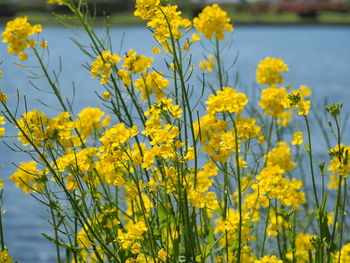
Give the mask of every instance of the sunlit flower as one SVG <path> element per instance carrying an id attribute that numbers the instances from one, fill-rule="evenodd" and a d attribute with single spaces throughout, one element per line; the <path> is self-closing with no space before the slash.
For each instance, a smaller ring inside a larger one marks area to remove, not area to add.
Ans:
<path id="1" fill-rule="evenodd" d="M 2 41 L 9 44 L 7 48 L 8 53 L 12 53 L 17 56 L 18 54 L 21 61 L 25 60 L 28 56 L 25 52 L 25 48 L 34 47 L 33 40 L 29 38 L 35 34 L 40 34 L 42 31 L 41 25 L 38 24 L 33 26 L 27 21 L 29 19 L 26 17 L 19 17 L 7 22 L 5 30 L 2 34 Z"/>
<path id="2" fill-rule="evenodd" d="M 194 18 L 193 23 L 198 32 L 204 34 L 205 37 L 210 40 L 213 36 L 219 40 L 224 40 L 224 31 L 232 31 L 233 27 L 230 23 L 230 19 L 227 15 L 227 13 L 220 8 L 218 4 L 213 4 L 213 5 L 205 7 L 202 12 L 197 16 L 199 17 Z"/>
<path id="3" fill-rule="evenodd" d="M 299 131 L 300 132 L 295 132 L 293 135 L 294 140 L 290 143 L 293 145 L 299 145 L 303 143 L 303 133 Z"/>
<path id="4" fill-rule="evenodd" d="M 258 65 L 258 67 L 256 71 L 256 75 L 257 83 L 260 84 L 266 84 L 270 85 L 275 84 L 282 84 L 283 82 L 283 77 L 280 72 L 288 71 L 289 70 L 288 66 L 284 63 L 282 59 L 280 57 L 279 59 L 270 57 L 266 57 L 265 59 L 260 61 Z"/>

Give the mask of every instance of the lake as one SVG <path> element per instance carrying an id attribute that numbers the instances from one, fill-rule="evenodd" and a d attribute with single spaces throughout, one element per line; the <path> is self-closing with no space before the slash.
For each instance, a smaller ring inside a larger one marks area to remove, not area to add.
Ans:
<path id="1" fill-rule="evenodd" d="M 237 26 L 233 36 L 232 55 L 226 57 L 225 64 L 229 65 L 238 54 L 238 60 L 234 67 L 234 71 L 239 73 L 240 78 L 239 85 L 242 89 L 255 87 L 255 71 L 258 61 L 268 56 L 281 57 L 289 65 L 290 71 L 285 74 L 286 83 L 290 83 L 294 87 L 306 83 L 313 91 L 312 102 L 321 103 L 326 96 L 330 102 L 345 102 L 344 110 L 350 113 L 350 27 L 306 26 Z M 39 234 L 48 230 L 50 224 L 45 220 L 46 212 L 30 195 L 25 195 L 10 181 L 5 179 L 4 205 L 7 211 L 3 217 L 6 243 L 13 258 L 24 263 L 56 262 L 54 247 Z M 55 66 L 62 56 L 63 68 L 61 76 L 61 86 L 64 94 L 69 97 L 72 92 L 72 81 L 75 82 L 76 90 L 75 109 L 79 110 L 87 106 L 95 106 L 101 104 L 94 91 L 101 93 L 103 89 L 97 80 L 92 80 L 88 71 L 81 67 L 87 59 L 74 44 L 70 42 L 69 37 L 79 37 L 75 35 L 81 32 L 59 27 L 44 27 L 43 34 L 44 38 L 49 41 L 51 57 L 50 65 Z M 23 94 L 27 94 L 28 109 L 39 107 L 44 110 L 35 100 L 39 99 L 52 106 L 58 105 L 52 96 L 39 92 L 29 85 L 26 77 L 29 72 L 12 64 L 17 61 L 13 56 L 6 53 L 6 44 L 0 43 L 0 60 L 4 61 L 0 68 L 4 73 L 3 78 L 0 82 L 0 88 L 9 95 L 9 100 L 15 100 L 16 88 Z M 151 49 L 154 44 L 151 34 L 143 28 L 137 27 L 111 28 L 112 42 L 116 52 L 122 39 L 124 39 L 120 55 L 131 48 L 142 54 L 153 56 Z M 8 178 L 16 168 L 11 163 L 18 163 L 28 157 L 10 151 L 2 144 L 0 148 L 1 158 L 1 178 Z M 192 51 L 195 64 L 207 54 L 198 44 Z M 322 148 L 323 143 L 319 131 L 315 131 L 314 141 L 315 147 Z M 350 140 L 350 133 L 345 132 L 344 139 L 348 144 Z M 162 61 L 158 59 L 154 64 L 158 68 L 162 66 Z M 46 87 L 41 81 L 35 81 L 41 87 Z M 14 134 L 13 129 L 8 129 L 8 134 Z M 0 27 L 1 32 L 5 29 Z"/>

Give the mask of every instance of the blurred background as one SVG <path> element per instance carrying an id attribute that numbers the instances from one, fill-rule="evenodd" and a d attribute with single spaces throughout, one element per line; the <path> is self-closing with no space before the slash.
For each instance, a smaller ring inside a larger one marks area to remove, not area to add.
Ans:
<path id="1" fill-rule="evenodd" d="M 178 0 L 173 2 L 179 5 L 185 16 L 192 18 L 206 5 L 215 2 L 220 3 L 223 8 L 228 11 L 235 24 L 339 24 L 350 24 L 350 0 L 267 0 L 263 1 L 259 0 Z M 69 10 L 62 6 L 46 4 L 46 0 L 0 0 L 0 23 L 4 23 L 7 17 L 29 15 L 32 22 L 51 24 L 56 23 L 49 14 L 53 12 L 57 14 L 68 14 Z M 135 1 L 125 0 L 90 0 L 91 12 L 96 14 L 97 18 L 106 15 L 110 16 L 110 21 L 112 25 L 131 25 L 143 23 L 142 21 L 132 16 Z"/>

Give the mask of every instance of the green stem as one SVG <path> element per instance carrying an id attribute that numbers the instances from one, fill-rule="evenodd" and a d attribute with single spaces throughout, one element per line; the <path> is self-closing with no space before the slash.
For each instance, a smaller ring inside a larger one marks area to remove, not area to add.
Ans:
<path id="1" fill-rule="evenodd" d="M 220 86 L 220 90 L 223 90 L 223 79 L 221 65 L 220 50 L 219 45 L 219 41 L 216 37 L 216 57 L 218 65 L 218 73 Z"/>
<path id="2" fill-rule="evenodd" d="M 307 150 L 309 158 L 310 168 L 312 179 L 313 193 L 314 191 L 315 200 L 317 209 L 319 209 L 319 203 L 318 199 L 316 186 L 315 182 L 315 178 L 313 164 L 312 149 L 311 134 L 308 119 L 306 115 L 303 115 L 307 127 L 308 141 L 308 145 L 309 149 Z"/>
<path id="3" fill-rule="evenodd" d="M 261 255 L 259 256 L 263 257 L 264 253 L 266 238 L 267 234 L 267 230 L 269 219 L 269 215 L 271 204 L 271 202 L 269 198 L 269 203 L 267 212 L 266 217 L 264 231 L 263 242 L 262 246 Z"/>
<path id="4" fill-rule="evenodd" d="M 53 223 L 55 239 L 56 242 L 55 243 L 57 259 L 57 262 L 60 263 L 61 261 L 59 245 L 59 240 L 57 228 L 56 221 L 54 213 L 52 206 L 52 204 L 50 204 L 50 211 L 53 222 L 51 223 Z"/>
<path id="5" fill-rule="evenodd" d="M 238 138 L 238 134 L 237 127 L 235 121 L 233 121 L 233 123 L 235 134 L 235 155 L 237 171 L 237 175 L 238 193 L 238 200 L 239 216 L 239 220 L 238 239 L 238 249 L 237 262 L 240 263 L 241 261 L 242 238 L 242 197 L 241 180 L 241 176 L 239 164 L 239 155 Z"/>

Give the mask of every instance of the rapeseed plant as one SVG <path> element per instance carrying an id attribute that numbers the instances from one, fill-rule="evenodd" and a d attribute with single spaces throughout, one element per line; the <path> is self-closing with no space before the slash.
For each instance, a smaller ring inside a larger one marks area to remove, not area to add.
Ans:
<path id="1" fill-rule="evenodd" d="M 239 86 L 229 84 L 228 72 L 222 60 L 222 41 L 233 28 L 227 13 L 216 4 L 206 7 L 193 21 L 182 17 L 178 7 L 169 1 L 151 0 L 136 0 L 135 15 L 145 20 L 157 44 L 151 48 L 153 53 L 164 55 L 165 67 L 159 70 L 152 67 L 153 59 L 129 49 L 124 56 L 116 53 L 96 35 L 85 2 L 69 0 L 58 1 L 48 0 L 49 4 L 66 5 L 81 23 L 91 42 L 91 51 L 83 48 L 91 61 L 87 64 L 92 78 L 97 78 L 104 90 L 99 92 L 106 109 L 86 107 L 75 115 L 70 104 L 63 99 L 56 76 L 51 73 L 37 49 L 38 43 L 32 36 L 42 32 L 41 25 L 31 25 L 26 17 L 16 18 L 8 23 L 2 36 L 3 42 L 8 43 L 8 51 L 23 60 L 30 54 L 38 60 L 38 67 L 61 106 L 61 113 L 52 118 L 37 108 L 18 117 L 10 108 L 6 93 L 0 92 L 0 99 L 3 109 L 0 124 L 5 125 L 4 118 L 18 129 L 17 138 L 33 160 L 21 163 L 10 178 L 26 194 L 31 193 L 48 207 L 53 236 L 45 236 L 56 245 L 57 262 L 262 262 L 348 262 L 349 248 L 346 215 L 348 210 L 347 177 L 350 172 L 349 147 L 343 144 L 340 129 L 341 104 L 327 106 L 331 118 L 330 127 L 336 140 L 335 147 L 329 150 L 330 161 L 328 166 L 323 163 L 315 171 L 309 120 L 311 91 L 305 84 L 296 89 L 284 84 L 284 73 L 290 69 L 281 58 L 268 57 L 259 62 L 256 72 L 256 82 L 262 87 L 260 102 L 251 101 Z M 213 91 L 206 100 L 197 97 L 192 82 L 195 67 L 190 58 L 192 45 L 200 41 L 200 34 L 210 41 L 213 49 L 199 65 L 200 69 L 211 75 L 216 84 L 209 83 L 203 78 L 203 88 Z M 4 243 L 2 226 L 0 262 L 13 262 Z M 306 123 L 306 133 L 294 129 L 292 116 L 298 116 Z M 305 185 L 308 180 L 297 172 L 298 167 L 312 179 L 313 197 Z M 299 144 L 304 146 L 309 168 L 304 168 L 304 162 L 297 155 L 302 150 Z M 335 206 L 330 205 L 327 196 L 336 190 Z M 49 49 L 48 41 L 42 40 L 40 47 Z M 329 178 L 329 192 L 324 188 L 327 174 Z M 286 141 L 286 134 L 293 134 L 292 141 Z M 206 108 L 203 115 L 199 109 L 200 104 Z M 322 181 L 320 189 L 315 180 Z M 1 126 L 0 136 L 6 132 Z"/>

